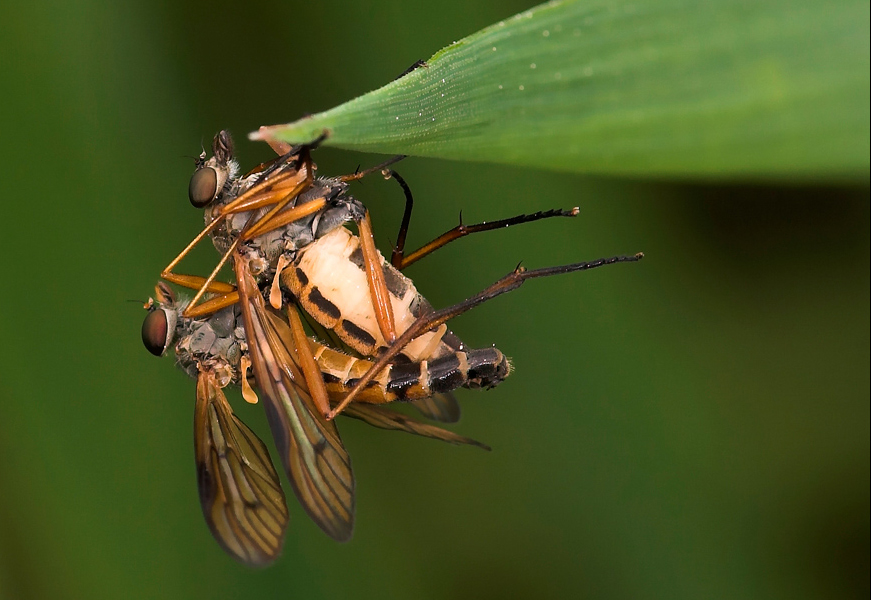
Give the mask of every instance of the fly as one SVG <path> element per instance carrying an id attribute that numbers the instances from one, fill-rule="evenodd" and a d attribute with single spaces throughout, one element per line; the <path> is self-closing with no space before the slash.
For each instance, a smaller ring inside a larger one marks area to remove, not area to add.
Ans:
<path id="1" fill-rule="evenodd" d="M 397 157 L 373 169 L 343 177 L 314 179 L 315 166 L 310 157 L 311 146 L 279 147 L 284 155 L 240 178 L 230 136 L 223 131 L 215 136 L 212 158 L 201 156 L 191 181 L 190 198 L 193 205 L 205 208 L 206 229 L 161 273 L 164 279 L 199 290 L 191 304 L 196 304 L 207 290 L 222 295 L 185 311 L 188 316 L 202 314 L 237 301 L 236 287 L 214 281 L 218 271 L 236 249 L 246 256 L 259 281 L 272 281 L 271 304 L 281 306 L 283 293 L 348 346 L 364 356 L 380 357 L 379 371 L 394 359 L 416 362 L 444 357 L 466 348 L 447 328 L 445 320 L 433 321 L 434 310 L 401 270 L 446 244 L 465 235 L 558 216 L 577 216 L 578 210 L 553 210 L 468 226 L 462 224 L 406 256 L 404 246 L 413 204 L 410 189 L 396 172 L 386 169 Z M 400 183 L 406 195 L 406 207 L 396 245 L 389 263 L 376 251 L 367 209 L 347 192 L 348 182 L 380 169 Z M 487 299 L 516 288 L 527 279 L 592 268 L 607 264 L 640 260 L 640 254 L 531 271 L 519 268 L 474 298 L 439 313 L 455 316 Z M 208 234 L 224 257 L 208 278 L 179 275 L 171 271 L 195 244 Z M 359 382 L 340 406 L 328 411 L 328 418 L 333 418 L 379 373 L 373 370 Z M 353 235 L 344 225 L 354 221 L 360 235 Z M 412 329 L 416 332 L 397 344 L 398 338 Z"/>
<path id="2" fill-rule="evenodd" d="M 183 315 L 188 301 L 178 301 L 166 284 L 157 284 L 156 300 L 149 300 L 142 330 L 142 340 L 151 353 L 160 356 L 173 348 L 179 367 L 197 381 L 194 427 L 198 490 L 204 517 L 214 537 L 225 551 L 245 565 L 262 567 L 272 563 L 280 555 L 288 522 L 288 513 L 284 494 L 266 445 L 233 412 L 222 390 L 229 385 L 241 387 L 246 401 L 258 402 L 247 375 L 250 362 L 241 304 L 219 310 L 209 317 L 189 318 Z M 353 495 L 341 492 L 354 489 L 349 460 L 336 436 L 330 436 L 332 423 L 320 422 L 320 428 L 311 424 L 319 421 L 317 414 L 306 413 L 305 390 L 298 385 L 290 385 L 299 398 L 289 402 L 301 426 L 309 423 L 308 434 L 327 448 L 318 450 L 308 437 L 291 439 L 297 456 L 315 456 L 320 452 L 327 466 L 337 466 L 339 474 L 347 464 L 346 476 L 326 487 L 335 491 L 323 495 L 345 512 L 338 525 L 317 512 L 313 518 L 319 523 L 332 523 L 331 531 L 342 532 L 341 523 L 353 517 Z M 383 429 L 397 430 L 452 443 L 490 448 L 481 443 L 381 406 L 355 403 L 344 414 Z M 348 374 L 366 372 L 368 362 L 340 353 L 308 337 L 307 342 L 323 373 L 331 402 L 335 404 L 348 392 Z M 264 338 L 278 340 L 274 362 L 293 372 L 294 362 L 281 356 L 281 346 L 292 347 L 295 342 L 290 326 L 273 308 L 254 306 L 266 330 Z M 333 469 L 300 467 L 293 470 L 292 485 L 299 495 L 310 490 L 314 476 L 323 477 Z M 388 375 L 382 389 L 389 388 L 393 379 L 407 376 L 407 369 L 400 374 Z M 288 417 L 280 415 L 272 418 L 280 421 Z"/>
<path id="3" fill-rule="evenodd" d="M 578 209 L 549 211 L 468 226 L 462 224 L 406 256 L 404 246 L 413 204 L 411 192 L 400 176 L 388 167 L 401 156 L 367 171 L 341 177 L 317 178 L 310 153 L 315 144 L 295 147 L 279 146 L 280 157 L 240 178 L 229 135 L 221 131 L 214 139 L 212 157 L 200 156 L 189 189 L 191 203 L 204 209 L 206 227 L 161 274 L 165 280 L 197 290 L 193 300 L 179 311 L 180 319 L 200 319 L 238 304 L 247 352 L 282 462 L 299 500 L 314 521 L 333 539 L 348 540 L 353 526 L 354 485 L 349 458 L 332 419 L 344 410 L 357 411 L 369 401 L 415 400 L 434 417 L 455 421 L 459 412 L 449 403 L 440 403 L 435 392 L 460 387 L 493 387 L 508 375 L 511 367 L 500 351 L 471 351 L 446 328 L 448 320 L 533 278 L 590 269 L 609 264 L 638 261 L 643 255 L 619 256 L 557 267 L 529 270 L 519 267 L 486 289 L 455 306 L 435 311 L 401 270 L 451 241 L 469 234 L 557 216 L 575 216 Z M 375 247 L 368 210 L 348 192 L 348 183 L 378 169 L 398 181 L 406 194 L 406 206 L 396 246 L 388 263 Z M 172 272 L 192 247 L 208 235 L 223 256 L 212 273 L 206 278 Z M 332 372 L 325 357 L 345 345 L 368 359 L 355 363 L 361 372 Z M 333 345 L 318 355 L 306 337 L 297 307 L 326 332 Z M 234 268 L 236 285 L 215 281 L 219 270 L 230 261 Z M 356 236 L 344 226 L 352 222 L 358 227 Z M 276 310 L 285 306 L 286 321 Z"/>

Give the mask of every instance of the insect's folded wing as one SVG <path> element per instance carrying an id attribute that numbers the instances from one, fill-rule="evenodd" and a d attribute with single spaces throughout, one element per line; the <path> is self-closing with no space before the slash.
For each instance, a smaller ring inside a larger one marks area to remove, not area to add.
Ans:
<path id="1" fill-rule="evenodd" d="M 421 436 L 457 444 L 473 445 L 488 450 L 492 449 L 485 444 L 431 424 L 420 421 L 409 416 L 388 408 L 376 405 L 360 403 L 350 403 L 341 414 L 351 417 L 356 418 L 378 428 L 402 431 Z"/>
<path id="2" fill-rule="evenodd" d="M 288 511 L 278 475 L 272 464 L 267 448 L 259 438 L 234 415 L 223 392 L 209 373 L 201 372 L 198 377 L 195 417 L 195 449 L 200 500 L 205 518 L 215 538 L 226 551 L 239 561 L 250 566 L 265 566 L 273 562 L 280 554 L 288 521 Z"/>
<path id="3" fill-rule="evenodd" d="M 268 309 L 253 280 L 244 267 L 244 259 L 237 257 L 236 275 L 239 286 L 243 318 L 254 375 L 259 387 L 275 442 L 290 481 L 299 500 L 312 519 L 329 535 L 340 542 L 351 538 L 354 516 L 354 480 L 349 456 L 342 443 L 334 422 L 327 421 L 315 406 L 297 361 L 295 348 L 289 346 L 293 339 L 288 326 L 279 315 Z"/>
<path id="4" fill-rule="evenodd" d="M 461 413 L 459 404 L 453 394 L 449 392 L 437 393 L 427 398 L 415 400 L 410 402 L 422 415 L 428 419 L 444 423 L 455 423 L 459 421 Z"/>

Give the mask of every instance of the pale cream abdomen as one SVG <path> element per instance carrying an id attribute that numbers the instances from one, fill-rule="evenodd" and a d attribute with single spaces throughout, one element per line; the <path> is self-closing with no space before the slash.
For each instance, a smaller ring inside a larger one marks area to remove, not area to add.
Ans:
<path id="1" fill-rule="evenodd" d="M 387 346 L 377 322 L 359 247 L 359 239 L 345 228 L 339 228 L 302 249 L 293 265 L 284 271 L 281 277 L 282 283 L 293 292 L 302 307 L 321 324 L 335 331 L 342 340 L 363 355 L 374 356 L 379 348 Z M 412 307 L 419 302 L 419 294 L 411 281 L 389 265 L 379 253 L 379 257 L 386 276 L 398 335 L 405 331 L 415 320 Z M 424 360 L 432 356 L 446 330 L 444 324 L 437 331 L 424 334 L 412 341 L 402 353 L 413 361 Z"/>

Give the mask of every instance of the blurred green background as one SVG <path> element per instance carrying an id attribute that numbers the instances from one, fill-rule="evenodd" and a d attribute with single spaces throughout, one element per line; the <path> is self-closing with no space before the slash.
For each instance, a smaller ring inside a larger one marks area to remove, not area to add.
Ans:
<path id="1" fill-rule="evenodd" d="M 408 245 L 415 247 L 454 225 L 460 209 L 468 223 L 554 207 L 581 206 L 580 218 L 533 224 L 458 241 L 408 271 L 436 307 L 465 298 L 523 261 L 530 268 L 644 250 L 644 262 L 533 283 L 458 319 L 452 327 L 471 345 L 496 344 L 513 359 L 517 372 L 501 387 L 488 393 L 460 392 L 465 416 L 455 430 L 493 445 L 492 454 L 340 422 L 358 480 L 357 527 L 350 544 L 332 543 L 291 500 L 292 521 L 282 560 L 266 571 L 249 571 L 230 560 L 210 537 L 197 501 L 192 445 L 193 381 L 140 346 L 141 301 L 151 294 L 158 272 L 202 226 L 185 196 L 193 157 L 220 127 L 235 132 L 243 166 L 269 158 L 268 148 L 245 141 L 245 132 L 328 108 L 378 86 L 454 39 L 529 7 L 531 3 L 442 1 L 435 10 L 410 3 L 258 2 L 47 3 L 7 6 L 0 26 L 2 159 L 8 174 L 9 231 L 4 236 L 0 368 L 0 598 L 855 598 L 869 593 L 869 188 L 799 187 L 752 182 L 706 184 L 599 179 L 501 167 L 408 158 L 399 168 L 418 199 Z M 382 249 L 395 239 L 403 198 L 394 183 L 374 178 L 353 192 L 371 208 Z M 381 157 L 322 149 L 316 157 L 322 173 L 350 172 Z M 240 417 L 268 439 L 264 416 L 231 393 Z M 184 270 L 202 274 L 215 261 L 214 250 L 203 245 Z"/>

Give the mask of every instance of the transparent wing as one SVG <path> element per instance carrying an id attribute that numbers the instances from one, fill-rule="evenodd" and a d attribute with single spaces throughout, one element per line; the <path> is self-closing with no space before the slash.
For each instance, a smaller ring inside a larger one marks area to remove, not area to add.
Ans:
<path id="1" fill-rule="evenodd" d="M 454 394 L 449 392 L 435 394 L 427 398 L 415 400 L 408 402 L 413 406 L 427 419 L 443 423 L 455 423 L 459 421 L 461 414 L 460 406 Z M 304 311 L 300 309 L 299 312 L 307 325 L 318 339 L 326 341 L 330 347 L 353 357 L 362 358 L 360 354 L 342 341 L 333 330 L 324 327 Z"/>
<path id="2" fill-rule="evenodd" d="M 350 403 L 341 414 L 361 420 L 373 426 L 384 429 L 404 431 L 408 433 L 456 444 L 463 444 L 476 446 L 488 451 L 492 449 L 487 445 L 482 443 L 428 423 L 423 422 L 401 413 L 378 405 L 359 403 Z"/>
<path id="3" fill-rule="evenodd" d="M 427 398 L 416 400 L 410 402 L 423 416 L 431 420 L 444 423 L 455 423 L 459 421 L 461 413 L 459 405 L 453 393 L 449 392 L 435 394 Z"/>
<path id="4" fill-rule="evenodd" d="M 234 415 L 222 390 L 218 387 L 212 374 L 200 371 L 197 383 L 197 400 L 195 414 L 195 448 L 199 493 L 204 516 L 214 537 L 223 548 L 237 560 L 249 566 L 265 566 L 273 562 L 281 552 L 288 520 L 286 501 L 266 446 L 251 430 Z"/>
<path id="5" fill-rule="evenodd" d="M 331 348 L 338 350 L 349 356 L 362 359 L 362 355 L 342 341 L 332 329 L 328 329 L 319 323 L 307 313 L 299 307 L 297 303 L 293 302 L 294 306 L 298 307 L 298 312 L 302 317 L 306 325 L 308 325 L 314 335 L 317 339 L 325 341 Z"/>
<path id="6" fill-rule="evenodd" d="M 334 422 L 327 421 L 314 404 L 299 366 L 289 327 L 274 311 L 266 308 L 264 301 L 245 265 L 245 258 L 236 255 L 236 274 L 244 323 L 253 372 L 261 393 L 273 436 L 289 479 L 300 502 L 311 518 L 329 535 L 340 542 L 350 539 L 353 530 L 355 495 L 350 458 L 342 443 Z"/>

